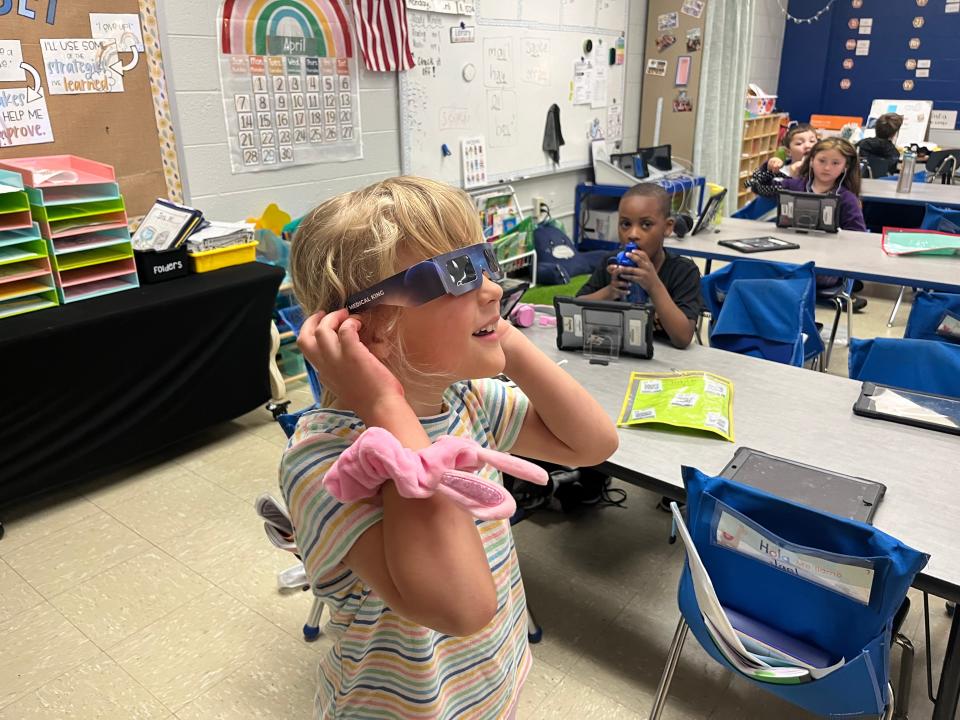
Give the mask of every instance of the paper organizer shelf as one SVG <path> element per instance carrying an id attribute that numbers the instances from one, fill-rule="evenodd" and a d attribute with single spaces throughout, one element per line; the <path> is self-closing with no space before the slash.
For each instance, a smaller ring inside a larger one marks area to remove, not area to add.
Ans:
<path id="1" fill-rule="evenodd" d="M 125 208 L 112 166 L 72 155 L 53 156 L 19 158 L 0 161 L 5 173 L 14 174 L 26 189 L 25 194 L 38 239 L 42 237 L 52 273 L 51 291 L 55 287 L 55 299 L 64 304 L 139 287 Z"/>
<path id="2" fill-rule="evenodd" d="M 28 195 L 18 174 L 0 169 L 0 318 L 7 317 L 58 305 L 58 296 L 55 288 L 47 246 L 41 236 L 39 226 L 32 221 Z"/>

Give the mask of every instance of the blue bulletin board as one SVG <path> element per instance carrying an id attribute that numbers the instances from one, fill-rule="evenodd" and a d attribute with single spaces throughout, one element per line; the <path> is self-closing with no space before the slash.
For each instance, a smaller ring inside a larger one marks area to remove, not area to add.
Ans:
<path id="1" fill-rule="evenodd" d="M 873 100 L 881 98 L 932 100 L 934 110 L 960 110 L 960 41 L 960 13 L 945 11 L 952 4 L 937 0 L 884 0 L 835 0 L 830 9 L 817 22 L 798 24 L 787 20 L 782 53 L 778 93 L 778 108 L 790 113 L 791 119 L 806 121 L 811 114 L 849 115 L 867 117 Z M 788 7 L 791 14 L 801 18 L 811 17 L 827 4 L 827 0 L 790 0 Z"/>

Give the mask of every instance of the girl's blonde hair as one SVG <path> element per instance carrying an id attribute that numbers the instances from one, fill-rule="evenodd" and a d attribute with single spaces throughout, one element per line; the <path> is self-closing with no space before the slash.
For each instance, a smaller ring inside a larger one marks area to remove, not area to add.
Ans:
<path id="1" fill-rule="evenodd" d="M 295 295 L 305 315 L 321 311 L 331 312 L 344 307 L 347 296 L 371 286 L 403 269 L 399 266 L 400 258 L 420 260 L 484 241 L 478 214 L 465 192 L 434 180 L 412 176 L 399 176 L 330 198 L 308 213 L 300 225 L 291 243 L 290 268 Z M 364 315 L 365 325 L 392 342 L 397 357 L 403 359 L 396 328 L 400 307 L 378 306 Z"/>
<path id="2" fill-rule="evenodd" d="M 845 173 L 842 177 L 842 184 L 859 198 L 861 190 L 861 176 L 857 151 L 855 147 L 848 141 L 839 137 L 830 137 L 818 141 L 804 160 L 800 172 L 801 177 L 812 177 L 811 163 L 818 153 L 829 150 L 835 150 L 845 157 L 846 163 Z"/>

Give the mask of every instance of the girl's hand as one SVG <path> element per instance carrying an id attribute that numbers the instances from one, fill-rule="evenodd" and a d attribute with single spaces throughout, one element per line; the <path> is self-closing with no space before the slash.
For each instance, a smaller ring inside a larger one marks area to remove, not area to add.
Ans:
<path id="1" fill-rule="evenodd" d="M 630 267 L 628 266 L 620 268 L 620 277 L 634 283 L 638 284 L 649 294 L 661 283 L 656 269 L 653 263 L 645 252 L 638 250 L 629 252 L 627 256 L 636 263 L 637 267 Z"/>
<path id="2" fill-rule="evenodd" d="M 771 157 L 767 162 L 767 167 L 768 171 L 775 174 L 781 170 L 784 165 L 784 161 L 777 157 Z"/>
<path id="3" fill-rule="evenodd" d="M 357 316 L 351 316 L 346 308 L 328 314 L 321 311 L 309 317 L 303 324 L 297 340 L 298 346 L 306 359 L 316 370 L 321 384 L 332 392 L 345 409 L 350 409 L 362 417 L 382 401 L 403 397 L 404 393 L 402 385 L 387 367 L 364 345 L 359 336 L 361 321 Z"/>

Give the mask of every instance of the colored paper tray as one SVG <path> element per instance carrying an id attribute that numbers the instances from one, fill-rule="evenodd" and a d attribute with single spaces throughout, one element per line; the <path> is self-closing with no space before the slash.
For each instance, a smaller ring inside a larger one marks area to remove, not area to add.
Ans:
<path id="1" fill-rule="evenodd" d="M 111 182 L 116 180 L 114 168 L 108 164 L 100 163 L 73 155 L 53 155 L 55 156 L 29 157 L 0 160 L 0 167 L 20 174 L 24 185 L 35 188 L 53 187 L 65 185 L 78 185 Z"/>
<path id="2" fill-rule="evenodd" d="M 47 308 L 59 306 L 59 302 L 58 295 L 54 289 L 17 299 L 4 301 L 0 301 L 0 318 L 8 317 Z"/>
<path id="3" fill-rule="evenodd" d="M 60 205 L 84 203 L 117 199 L 121 197 L 118 183 L 97 183 L 84 185 L 73 185 L 45 188 L 29 188 L 25 191 L 29 198 L 29 203 L 36 206 L 56 206 Z"/>
<path id="4" fill-rule="evenodd" d="M 38 223 L 31 223 L 30 227 L 0 231 L 0 247 L 16 244 L 33 240 L 37 240 L 41 239 L 40 229 Z"/>
<path id="5" fill-rule="evenodd" d="M 75 302 L 117 292 L 139 288 L 136 272 L 118 277 L 114 277 L 70 287 L 60 290 L 62 303 L 68 303 Z"/>
<path id="6" fill-rule="evenodd" d="M 60 272 L 134 257 L 132 247 L 128 243 L 91 249 L 74 253 L 55 255 L 53 259 L 55 269 Z"/>
<path id="7" fill-rule="evenodd" d="M 0 285 L 11 282 L 49 275 L 51 271 L 50 264 L 48 258 L 44 257 L 10 264 L 0 265 Z"/>

